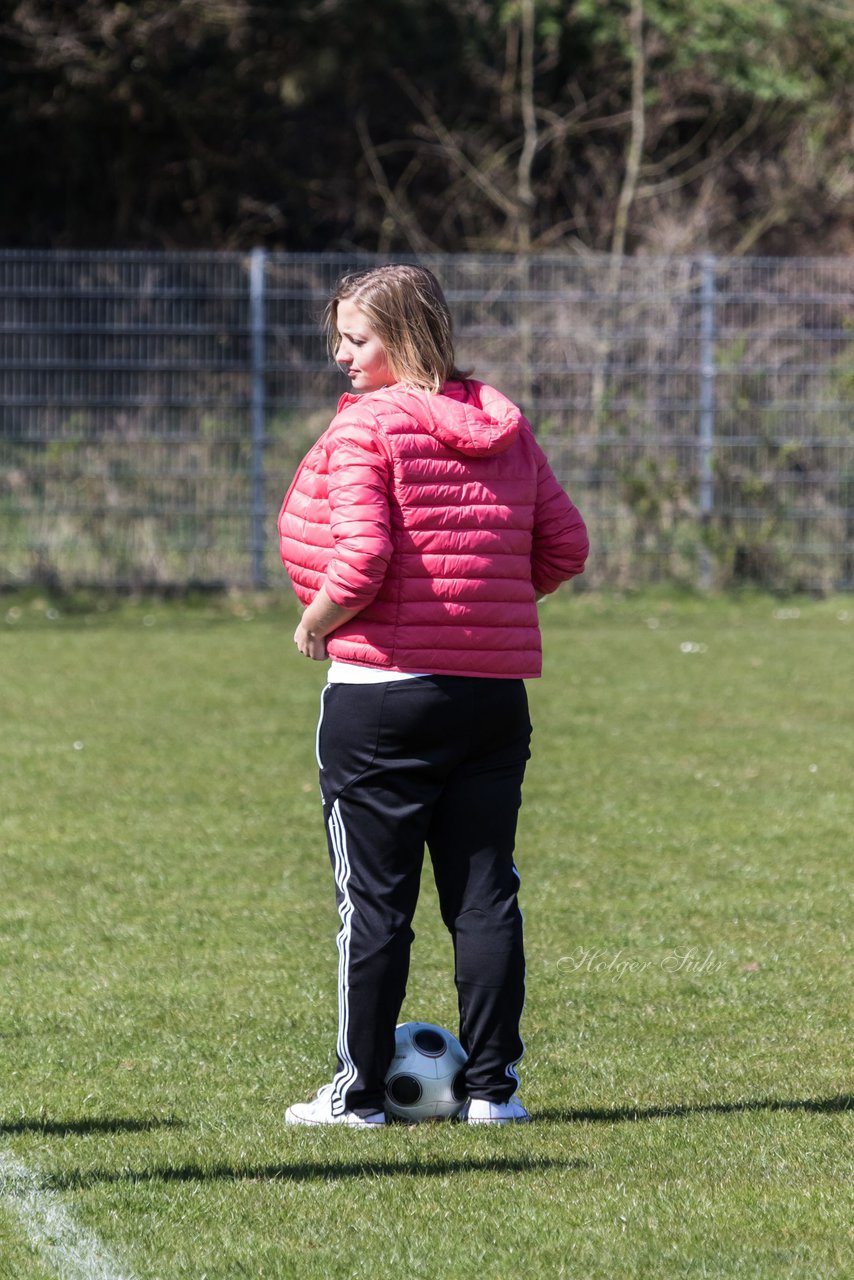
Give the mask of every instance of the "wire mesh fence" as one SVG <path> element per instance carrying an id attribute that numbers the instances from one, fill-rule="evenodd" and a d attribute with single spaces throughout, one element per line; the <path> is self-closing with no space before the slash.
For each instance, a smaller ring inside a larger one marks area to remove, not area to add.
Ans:
<path id="1" fill-rule="evenodd" d="M 659 580 L 706 586 L 748 582 L 778 590 L 824 591 L 854 588 L 854 263 L 848 260 L 465 256 L 420 259 L 441 277 L 455 318 L 459 363 L 520 402 L 592 532 L 587 584 L 621 587 Z M 362 255 L 8 251 L 0 253 L 0 587 L 38 583 L 57 589 L 94 585 L 124 589 L 261 585 L 279 580 L 275 527 L 278 505 L 298 460 L 329 420 L 344 382 L 329 364 L 319 332 L 319 318 L 334 283 L 345 271 L 382 261 Z"/>

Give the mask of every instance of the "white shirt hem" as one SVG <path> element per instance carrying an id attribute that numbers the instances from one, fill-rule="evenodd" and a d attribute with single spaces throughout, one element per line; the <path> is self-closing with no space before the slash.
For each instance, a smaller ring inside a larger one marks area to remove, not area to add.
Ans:
<path id="1" fill-rule="evenodd" d="M 330 665 L 327 676 L 327 683 L 358 684 L 368 685 L 392 682 L 403 680 L 423 678 L 427 673 L 409 673 L 359 665 L 333 660 Z"/>

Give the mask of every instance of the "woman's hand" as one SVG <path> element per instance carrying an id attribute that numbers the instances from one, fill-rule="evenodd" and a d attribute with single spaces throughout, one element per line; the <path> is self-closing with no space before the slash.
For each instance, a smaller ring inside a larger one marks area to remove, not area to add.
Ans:
<path id="1" fill-rule="evenodd" d="M 327 656 L 325 636 L 319 636 L 306 628 L 304 620 L 301 620 L 294 634 L 294 642 L 302 655 L 315 660 L 324 660 Z"/>
<path id="2" fill-rule="evenodd" d="M 327 659 L 326 637 L 339 626 L 356 616 L 360 609 L 348 609 L 332 603 L 323 585 L 305 611 L 294 633 L 294 642 L 301 654 L 315 660 Z"/>

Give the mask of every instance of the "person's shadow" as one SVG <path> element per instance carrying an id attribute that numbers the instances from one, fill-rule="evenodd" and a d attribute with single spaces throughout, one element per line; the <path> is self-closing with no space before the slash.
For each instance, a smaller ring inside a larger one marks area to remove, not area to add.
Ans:
<path id="1" fill-rule="evenodd" d="M 182 1128 L 182 1121 L 174 1117 L 150 1118 L 93 1118 L 60 1120 L 40 1116 L 36 1117 L 25 1117 L 12 1121 L 0 1121 L 0 1137 L 28 1134 L 60 1137 L 105 1134 L 142 1133 L 164 1128 Z"/>
<path id="2" fill-rule="evenodd" d="M 589 1122 L 614 1124 L 618 1123 L 681 1117 L 697 1114 L 725 1114 L 755 1111 L 792 1111 L 832 1113 L 854 1109 L 854 1095 L 842 1095 L 824 1099 L 785 1100 L 772 1098 L 739 1101 L 728 1103 L 719 1102 L 666 1105 L 651 1107 L 624 1107 L 601 1109 L 547 1109 L 537 1112 L 533 1119 L 549 1122 L 571 1124 Z"/>
<path id="3" fill-rule="evenodd" d="M 545 1156 L 536 1150 L 505 1155 L 482 1149 L 469 1155 L 444 1158 L 440 1156 L 400 1160 L 370 1154 L 369 1145 L 364 1145 L 357 1158 L 338 1163 L 333 1160 L 299 1160 L 262 1165 L 242 1164 L 188 1164 L 143 1166 L 137 1169 L 90 1168 L 43 1175 L 41 1181 L 46 1190 L 77 1190 L 105 1183 L 210 1182 L 343 1180 L 368 1176 L 409 1176 L 438 1177 L 475 1171 L 524 1174 L 548 1169 L 579 1170 L 589 1167 L 589 1162 L 580 1159 Z M 519 1127 L 533 1135 L 538 1125 L 574 1125 L 592 1122 L 610 1124 L 683 1117 L 698 1114 L 725 1114 L 763 1110 L 832 1113 L 854 1109 L 854 1095 L 840 1095 L 824 1099 L 759 1099 L 728 1103 L 704 1103 L 640 1108 L 624 1107 L 601 1109 L 546 1109 L 532 1114 L 533 1125 Z M 173 1116 L 161 1119 L 108 1118 L 79 1120 L 23 1119 L 6 1123 L 0 1121 L 0 1136 L 29 1133 L 60 1137 L 104 1133 L 142 1133 L 168 1127 L 181 1127 L 183 1122 Z M 489 1132 L 485 1126 L 478 1129 L 478 1142 Z M 357 1144 L 364 1134 L 353 1134 Z"/>

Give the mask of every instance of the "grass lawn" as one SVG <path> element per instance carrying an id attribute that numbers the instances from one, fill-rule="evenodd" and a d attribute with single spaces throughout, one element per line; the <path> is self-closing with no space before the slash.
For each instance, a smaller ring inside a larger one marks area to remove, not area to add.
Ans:
<path id="1" fill-rule="evenodd" d="M 529 686 L 535 733 L 518 849 L 529 963 L 522 1095 L 536 1123 L 490 1130 L 443 1124 L 364 1132 L 285 1129 L 282 1110 L 329 1078 L 335 1030 L 335 908 L 317 797 L 313 735 L 324 670 L 294 653 L 291 603 L 248 599 L 185 605 L 145 603 L 77 614 L 27 598 L 0 607 L 0 1274 L 3 1280 L 210 1280 L 373 1277 L 761 1278 L 847 1278 L 854 1269 L 850 1095 L 853 602 L 566 595 L 543 606 L 547 675 Z M 449 946 L 426 875 L 404 1017 L 456 1024 Z M 75 1232 L 88 1243 L 83 1261 L 71 1257 Z M 113 1258 L 97 1270 L 95 1241 Z"/>

